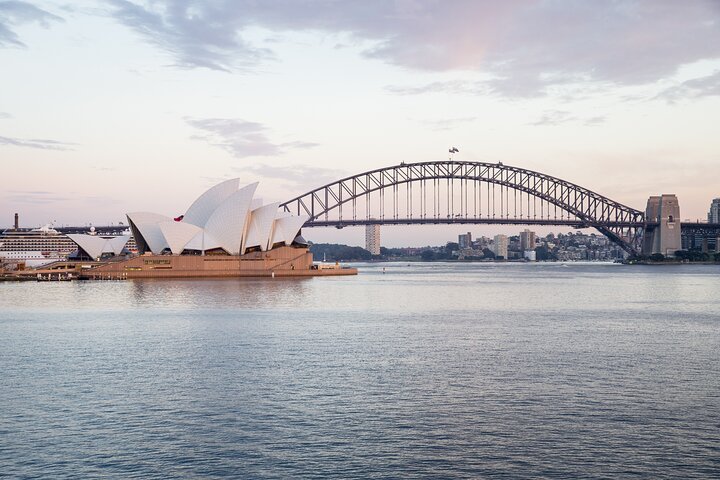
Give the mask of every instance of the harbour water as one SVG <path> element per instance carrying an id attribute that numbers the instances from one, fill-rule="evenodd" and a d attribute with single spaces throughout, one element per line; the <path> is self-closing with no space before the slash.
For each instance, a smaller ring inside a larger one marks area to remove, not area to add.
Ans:
<path id="1" fill-rule="evenodd" d="M 609 264 L 360 264 L 359 276 L 338 278 L 12 283 L 0 284 L 0 473 L 9 477 L 214 478 L 387 478 L 410 477 L 455 478 L 720 478 L 720 266 L 628 266 Z"/>

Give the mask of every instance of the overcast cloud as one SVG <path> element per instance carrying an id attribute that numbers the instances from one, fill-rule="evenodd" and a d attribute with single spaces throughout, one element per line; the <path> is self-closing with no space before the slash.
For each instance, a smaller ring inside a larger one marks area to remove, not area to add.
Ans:
<path id="1" fill-rule="evenodd" d="M 587 126 L 594 126 L 602 124 L 606 118 L 602 116 L 582 117 L 575 115 L 568 111 L 554 110 L 545 112 L 539 119 L 529 124 L 535 126 L 555 126 L 570 123 Z"/>
<path id="2" fill-rule="evenodd" d="M 64 202 L 72 199 L 71 197 L 60 195 L 54 192 L 46 191 L 18 191 L 14 190 L 9 192 L 4 197 L 5 201 L 26 204 L 53 204 L 57 202 Z"/>
<path id="3" fill-rule="evenodd" d="M 290 183 L 296 186 L 301 186 L 307 189 L 314 188 L 347 176 L 347 172 L 341 170 L 324 168 L 305 165 L 289 165 L 275 166 L 267 164 L 254 164 L 242 170 L 249 170 L 267 179 L 272 179 Z"/>
<path id="4" fill-rule="evenodd" d="M 684 98 L 696 98 L 708 96 L 720 96 L 720 70 L 710 75 L 694 79 L 688 80 L 680 84 L 665 90 L 658 95 L 658 98 L 662 98 L 671 103 Z"/>
<path id="5" fill-rule="evenodd" d="M 256 156 L 276 156 L 289 149 L 306 148 L 311 148 L 318 145 L 310 142 L 296 141 L 281 143 L 273 143 L 267 136 L 268 129 L 260 123 L 237 119 L 229 119 L 213 118 L 205 119 L 185 118 L 188 124 L 204 132 L 192 138 L 205 141 L 215 146 L 223 148 L 237 158 Z"/>
<path id="6" fill-rule="evenodd" d="M 720 2 L 712 0 L 677 1 L 643 0 L 632 2 L 573 2 L 520 0 L 511 2 L 472 0 L 429 0 L 424 2 L 375 0 L 338 2 L 333 0 L 230 0 L 203 3 L 187 0 L 158 1 L 146 6 L 126 0 L 110 0 L 113 16 L 149 41 L 170 53 L 180 65 L 225 70 L 242 69 L 272 55 L 270 51 L 251 44 L 243 37 L 248 27 L 257 26 L 276 31 L 315 31 L 350 34 L 353 38 L 367 43 L 366 56 L 401 66 L 426 71 L 466 70 L 488 74 L 487 87 L 511 95 L 529 95 L 552 85 L 590 81 L 605 81 L 620 84 L 644 84 L 674 74 L 679 66 L 699 60 L 720 58 Z"/>
<path id="7" fill-rule="evenodd" d="M 7 145 L 12 146 L 32 148 L 46 150 L 72 150 L 75 144 L 46 139 L 23 139 L 10 137 L 0 136 L 0 145 Z"/>
<path id="8" fill-rule="evenodd" d="M 0 1 L 0 47 L 24 47 L 26 46 L 20 39 L 14 28 L 21 25 L 29 23 L 37 23 L 45 27 L 49 26 L 51 22 L 63 21 L 62 18 L 39 8 L 27 2 L 15 0 L 9 1 Z"/>

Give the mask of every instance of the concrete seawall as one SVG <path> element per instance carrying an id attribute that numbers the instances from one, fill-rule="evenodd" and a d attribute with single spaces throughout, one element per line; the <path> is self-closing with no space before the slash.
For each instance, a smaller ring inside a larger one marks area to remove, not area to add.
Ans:
<path id="1" fill-rule="evenodd" d="M 103 262 L 58 262 L 46 269 L 28 270 L 16 273 L 18 277 L 35 277 L 40 275 L 49 279 L 69 275 L 73 278 L 91 280 L 120 280 L 138 278 L 222 278 L 245 277 L 301 277 L 357 275 L 357 268 L 343 268 L 339 265 L 314 265 L 312 254 L 305 248 L 283 246 L 269 251 L 258 251 L 239 256 L 223 255 L 155 255 L 149 254 L 125 258 L 116 258 Z"/>
<path id="2" fill-rule="evenodd" d="M 197 278 L 248 277 L 297 277 L 320 276 L 351 275 L 357 274 L 357 269 L 335 267 L 331 268 L 317 268 L 313 263 L 313 257 L 307 248 L 298 248 L 285 246 L 264 252 L 258 251 L 239 256 L 219 255 L 141 255 L 121 261 L 109 262 L 82 272 L 81 278 L 91 279 L 96 278 L 124 279 L 141 278 Z"/>

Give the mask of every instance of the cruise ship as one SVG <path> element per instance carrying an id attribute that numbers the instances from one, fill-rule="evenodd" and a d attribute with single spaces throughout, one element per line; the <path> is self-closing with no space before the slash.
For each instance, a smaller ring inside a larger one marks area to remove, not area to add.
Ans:
<path id="1" fill-rule="evenodd" d="M 64 259 L 73 252 L 77 250 L 77 246 L 72 240 L 49 225 L 34 229 L 12 229 L 4 231 L 0 236 L 0 259 L 22 262 L 28 267 L 34 267 Z"/>
<path id="2" fill-rule="evenodd" d="M 65 234 L 78 232 L 95 234 L 97 230 L 93 227 L 78 227 L 54 228 L 49 224 L 36 229 L 16 228 L 6 230 L 0 233 L 0 260 L 11 263 L 22 263 L 27 267 L 39 267 L 55 261 L 66 259 L 78 250 L 78 246 Z M 115 236 L 122 233 L 116 228 L 111 231 L 97 232 L 99 236 Z M 135 248 L 134 243 L 128 245 L 129 250 Z"/>

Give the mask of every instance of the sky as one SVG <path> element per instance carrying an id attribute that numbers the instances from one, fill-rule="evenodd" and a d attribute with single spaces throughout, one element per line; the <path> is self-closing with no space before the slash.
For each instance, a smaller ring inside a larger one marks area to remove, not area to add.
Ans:
<path id="1" fill-rule="evenodd" d="M 287 200 L 345 176 L 400 163 L 447 159 L 448 146 L 457 146 L 456 160 L 501 162 L 565 179 L 635 208 L 643 209 L 649 195 L 677 193 L 683 219 L 705 218 L 712 198 L 720 197 L 720 0 L 557 1 L 519 0 L 505 2 L 474 0 L 298 0 L 152 1 L 120 0 L 67 2 L 0 0 L 0 226 L 10 226 L 17 211 L 23 226 L 105 224 L 123 222 L 125 212 L 151 211 L 174 216 L 184 212 L 197 195 L 223 179 L 240 177 L 243 184 L 260 180 L 259 194 L 266 202 Z M 516 233 L 522 227 L 473 226 L 382 227 L 385 246 L 442 244 L 468 229 L 475 234 Z M 363 245 L 364 229 L 305 229 L 308 239 Z"/>

